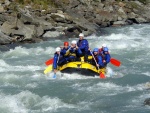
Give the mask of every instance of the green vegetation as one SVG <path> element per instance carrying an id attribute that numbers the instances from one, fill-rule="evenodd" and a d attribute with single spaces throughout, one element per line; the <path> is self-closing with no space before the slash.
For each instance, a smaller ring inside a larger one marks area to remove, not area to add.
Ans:
<path id="1" fill-rule="evenodd" d="M 33 6 L 32 7 L 32 8 L 37 9 L 45 9 L 45 10 L 49 8 L 47 7 L 52 7 L 57 8 L 57 7 L 69 4 L 70 1 L 68 0 L 15 0 L 15 2 L 16 2 L 22 6 L 29 5 Z"/>

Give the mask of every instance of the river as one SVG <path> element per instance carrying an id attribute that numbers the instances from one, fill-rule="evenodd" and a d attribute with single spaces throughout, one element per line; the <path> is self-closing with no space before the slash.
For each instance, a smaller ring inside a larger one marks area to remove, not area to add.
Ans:
<path id="1" fill-rule="evenodd" d="M 57 46 L 63 45 L 63 41 L 68 41 L 66 40 L 58 40 L 60 39 L 45 41 L 40 43 L 32 44 L 25 44 L 21 46 L 16 47 L 8 51 L 0 52 L 0 112 L 3 113 L 149 113 L 150 107 L 148 106 L 144 106 L 143 103 L 145 99 L 150 97 L 150 90 L 148 90 L 146 85 L 150 80 L 150 24 L 140 24 L 136 25 L 121 27 L 113 27 L 101 29 L 103 34 L 98 36 L 94 35 L 94 34 L 88 37 L 84 37 L 89 41 L 89 44 L 92 49 L 95 47 L 101 47 L 102 43 L 106 43 L 109 48 L 110 53 L 112 57 L 118 59 L 122 63 L 120 67 L 116 67 L 111 64 L 108 65 L 108 73 L 106 79 L 101 79 L 98 77 L 93 77 L 83 76 L 76 73 L 72 74 L 64 74 L 62 77 L 60 72 L 57 73 L 57 79 L 52 79 L 53 73 L 49 73 L 48 76 L 43 74 L 43 71 L 46 67 L 44 63 L 47 60 L 53 57 L 53 54 Z M 73 39 L 69 39 L 70 43 Z M 79 40 L 76 37 L 75 40 Z"/>

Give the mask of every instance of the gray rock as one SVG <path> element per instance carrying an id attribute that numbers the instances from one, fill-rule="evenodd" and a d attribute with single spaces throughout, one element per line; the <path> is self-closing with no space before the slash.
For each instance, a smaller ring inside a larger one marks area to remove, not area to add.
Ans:
<path id="1" fill-rule="evenodd" d="M 6 17 L 4 15 L 0 14 L 0 20 L 1 22 L 5 22 L 6 21 Z"/>
<path id="2" fill-rule="evenodd" d="M 4 13 L 5 12 L 4 8 L 0 3 L 0 13 Z"/>
<path id="3" fill-rule="evenodd" d="M 11 22 L 11 23 L 7 21 L 5 22 L 4 22 L 1 28 L 2 32 L 8 35 L 21 35 L 25 37 L 24 39 L 30 39 L 34 36 L 36 32 L 35 29 L 35 25 L 25 25 L 20 21 L 19 20 L 16 27 L 16 22 Z"/>
<path id="4" fill-rule="evenodd" d="M 148 99 L 146 99 L 145 98 L 144 105 L 149 105 L 150 107 L 150 98 L 146 98 Z"/>
<path id="5" fill-rule="evenodd" d="M 44 32 L 44 30 L 42 26 L 37 27 L 35 28 L 36 32 L 36 37 L 40 37 Z"/>
<path id="6" fill-rule="evenodd" d="M 141 17 L 137 17 L 139 18 L 136 18 L 136 21 L 139 23 L 143 23 L 147 22 L 147 20 Z"/>
<path id="7" fill-rule="evenodd" d="M 115 22 L 114 22 L 112 26 L 121 26 L 126 25 L 128 24 L 124 21 L 117 21 Z"/>
<path id="8" fill-rule="evenodd" d="M 2 32 L 1 31 L 0 29 L 0 44 L 7 44 L 11 42 L 11 37 L 10 37 L 6 35 Z"/>
<path id="9" fill-rule="evenodd" d="M 56 31 L 48 31 L 41 37 L 47 38 L 56 37 L 60 36 L 60 32 Z"/>

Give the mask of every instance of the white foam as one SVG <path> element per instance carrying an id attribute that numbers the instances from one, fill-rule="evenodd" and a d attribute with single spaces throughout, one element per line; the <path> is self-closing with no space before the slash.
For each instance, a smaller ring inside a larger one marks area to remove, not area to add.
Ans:
<path id="1" fill-rule="evenodd" d="M 11 95 L 8 95 L 0 94 L 0 101 L 1 105 L 0 106 L 1 112 L 14 113 L 28 113 L 28 111 L 22 103 L 23 102 L 18 101 L 17 98 Z"/>
<path id="2" fill-rule="evenodd" d="M 24 91 L 20 93 L 15 95 L 10 95 L 0 94 L 0 102 L 1 104 L 0 109 L 3 110 L 8 113 L 27 113 L 36 111 L 39 112 L 56 112 L 58 109 L 63 108 L 71 109 L 73 108 L 77 108 L 77 106 L 72 104 L 69 104 L 64 102 L 60 99 L 56 97 L 54 98 L 50 98 L 52 97 L 46 96 L 40 97 L 40 96 L 29 91 Z M 33 110 L 31 109 L 34 108 Z"/>
<path id="3" fill-rule="evenodd" d="M 51 47 L 47 47 L 44 49 L 41 47 L 34 48 L 30 48 L 28 49 L 24 47 L 18 46 L 19 47 L 15 47 L 15 49 L 10 49 L 10 50 L 3 53 L 3 57 L 6 58 L 16 58 L 24 56 L 36 55 L 47 54 L 45 55 L 49 54 L 53 54 L 55 52 L 55 48 Z"/>
<path id="4" fill-rule="evenodd" d="M 16 66 L 6 65 L 2 67 L 0 67 L 0 72 L 5 72 L 14 71 L 12 72 L 17 71 L 21 72 L 28 71 L 34 71 L 41 70 L 44 68 L 39 66 L 33 65 L 28 65 L 24 66 L 26 65 L 22 66 Z"/>
<path id="5" fill-rule="evenodd" d="M 10 57 L 15 57 L 13 56 L 18 57 L 25 56 L 29 55 L 29 51 L 26 49 L 20 46 L 16 47 L 14 48 L 16 49 L 10 49 L 10 50 L 5 52 L 3 55 L 3 57 L 7 58 Z"/>
<path id="6" fill-rule="evenodd" d="M 150 77 L 150 72 L 146 71 L 148 72 L 141 73 L 143 74 Z"/>

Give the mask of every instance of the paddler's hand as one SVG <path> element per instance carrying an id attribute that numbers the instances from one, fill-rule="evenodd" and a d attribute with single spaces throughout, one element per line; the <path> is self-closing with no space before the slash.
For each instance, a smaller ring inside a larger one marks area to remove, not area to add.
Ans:
<path id="1" fill-rule="evenodd" d="M 97 64 L 97 67 L 99 67 L 99 64 Z"/>
<path id="2" fill-rule="evenodd" d="M 76 44 L 76 49 L 78 49 L 78 46 Z"/>
<path id="3" fill-rule="evenodd" d="M 54 73 L 58 72 L 57 71 L 57 69 L 54 69 Z"/>
<path id="4" fill-rule="evenodd" d="M 103 64 L 104 63 L 107 61 L 103 60 Z"/>

